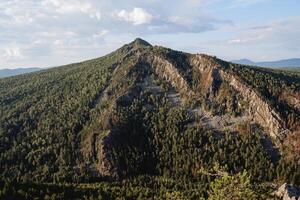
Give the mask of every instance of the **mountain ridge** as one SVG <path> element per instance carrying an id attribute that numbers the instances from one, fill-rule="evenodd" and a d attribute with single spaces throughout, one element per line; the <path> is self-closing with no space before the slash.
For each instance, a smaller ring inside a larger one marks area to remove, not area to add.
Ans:
<path id="1" fill-rule="evenodd" d="M 34 67 L 32 68 L 24 68 L 8 69 L 0 69 L 0 78 L 3 78 L 13 76 L 20 75 L 22 74 L 29 73 L 37 71 L 43 70 L 43 68 Z"/>
<path id="2" fill-rule="evenodd" d="M 292 58 L 288 59 L 284 59 L 275 61 L 265 61 L 255 62 L 248 59 L 233 60 L 229 62 L 231 62 L 239 64 L 243 64 L 255 66 L 267 67 L 280 68 L 290 68 L 294 67 L 296 68 L 300 68 L 300 58 Z"/>

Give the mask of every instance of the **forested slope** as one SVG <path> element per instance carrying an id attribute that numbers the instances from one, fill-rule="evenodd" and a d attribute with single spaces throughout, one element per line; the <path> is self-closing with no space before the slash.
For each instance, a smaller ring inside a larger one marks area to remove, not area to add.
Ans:
<path id="1" fill-rule="evenodd" d="M 0 163 L 2 196 L 13 193 L 15 197 L 28 199 L 41 195 L 41 197 L 80 199 L 84 196 L 94 198 L 115 198 L 122 196 L 130 199 L 155 197 L 177 199 L 171 195 L 178 195 L 183 199 L 208 198 L 211 182 L 223 176 L 241 176 L 242 171 L 247 171 L 246 175 L 257 198 L 266 198 L 271 195 L 274 185 L 284 182 L 300 185 L 299 149 L 296 142 L 300 140 L 299 126 L 300 76 L 296 73 L 265 69 L 233 64 L 202 54 L 190 54 L 152 45 L 138 38 L 133 42 L 104 57 L 20 76 L 0 79 Z M 40 195 L 35 192 L 41 190 Z"/>

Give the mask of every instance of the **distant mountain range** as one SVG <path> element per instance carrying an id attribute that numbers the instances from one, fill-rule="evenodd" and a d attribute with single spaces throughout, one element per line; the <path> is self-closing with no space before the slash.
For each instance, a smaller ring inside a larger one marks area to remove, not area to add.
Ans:
<path id="1" fill-rule="evenodd" d="M 281 68 L 300 68 L 300 58 L 294 58 L 290 59 L 286 59 L 274 61 L 255 62 L 254 62 L 248 59 L 232 60 L 231 62 L 239 64 L 248 65 L 259 66 L 264 67 Z"/>
<path id="2" fill-rule="evenodd" d="M 300 58 L 294 58 L 290 59 L 286 59 L 274 61 L 271 61 L 255 62 L 248 59 L 244 59 L 234 60 L 230 61 L 230 62 L 238 64 L 247 65 L 276 68 L 293 69 L 295 69 L 300 70 Z M 0 78 L 8 77 L 37 71 L 44 69 L 42 68 L 34 67 L 36 68 L 26 68 L 6 69 L 0 69 Z"/>
<path id="3" fill-rule="evenodd" d="M 15 69 L 0 69 L 0 78 L 8 77 L 22 74 L 38 71 L 43 69 L 41 68 L 17 68 Z"/>

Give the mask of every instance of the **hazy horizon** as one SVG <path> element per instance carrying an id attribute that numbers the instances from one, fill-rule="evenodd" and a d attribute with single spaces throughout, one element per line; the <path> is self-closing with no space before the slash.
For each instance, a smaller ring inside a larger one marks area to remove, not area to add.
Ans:
<path id="1" fill-rule="evenodd" d="M 79 60 L 73 62 L 69 62 L 63 63 L 59 65 L 49 66 L 18 66 L 7 68 L 1 68 L 1 66 L 0 65 L 0 70 L 6 70 L 23 69 L 38 68 L 43 69 L 47 69 L 51 68 L 58 67 L 66 65 L 75 63 L 79 63 L 87 60 L 88 59 L 94 59 L 105 55 L 107 54 L 105 54 L 97 57 L 95 57 Z M 259 61 L 246 58 L 240 58 L 232 60 L 228 60 L 224 59 L 224 60 L 229 62 L 233 61 L 248 60 L 255 63 L 264 62 L 273 62 L 285 60 L 296 59 L 300 59 L 300 55 L 299 57 L 291 58 L 285 58 L 273 60 L 261 60 Z M 204 52 L 198 52 L 201 53 L 206 53 Z M 108 53 L 110 53 L 109 51 Z M 213 54 L 212 56 L 214 56 Z"/>

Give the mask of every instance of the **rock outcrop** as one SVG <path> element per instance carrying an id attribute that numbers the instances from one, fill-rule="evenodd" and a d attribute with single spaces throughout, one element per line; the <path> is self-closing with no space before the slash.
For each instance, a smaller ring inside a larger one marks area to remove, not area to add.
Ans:
<path id="1" fill-rule="evenodd" d="M 175 88 L 180 92 L 191 93 L 191 91 L 187 82 L 182 76 L 174 65 L 165 59 L 161 58 L 158 56 L 151 56 L 148 60 L 149 64 L 153 67 L 155 72 L 159 77 L 164 79 L 166 80 Z"/>
<path id="2" fill-rule="evenodd" d="M 238 92 L 243 95 L 245 101 L 249 102 L 249 116 L 250 116 L 270 133 L 270 136 L 279 141 L 283 140 L 289 130 L 287 129 L 285 124 L 278 114 L 258 92 L 253 89 L 248 85 L 233 74 L 226 71 L 223 66 L 218 63 L 213 61 L 210 56 L 202 55 L 195 55 L 191 60 L 191 64 L 199 67 L 200 71 L 205 74 L 207 82 L 205 84 L 206 88 L 212 87 L 214 82 L 219 82 L 221 78 L 223 82 L 224 80 L 231 86 Z"/>
<path id="3" fill-rule="evenodd" d="M 300 92 L 293 92 L 287 91 L 283 91 L 280 97 L 281 98 L 285 101 L 290 105 L 299 110 L 297 111 L 300 111 Z"/>
<path id="4" fill-rule="evenodd" d="M 297 188 L 291 185 L 289 185 L 286 183 L 282 185 L 275 193 L 276 195 L 284 200 L 300 200 L 300 188 Z"/>

